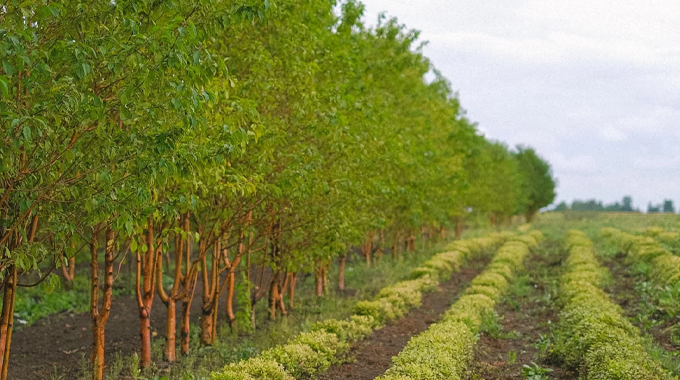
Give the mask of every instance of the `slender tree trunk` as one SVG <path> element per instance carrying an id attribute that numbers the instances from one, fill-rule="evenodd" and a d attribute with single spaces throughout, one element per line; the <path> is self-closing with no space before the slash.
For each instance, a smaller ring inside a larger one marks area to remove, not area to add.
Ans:
<path id="1" fill-rule="evenodd" d="M 11 341 L 11 337 L 13 325 L 14 304 L 16 296 L 16 288 L 18 271 L 14 265 L 8 268 L 4 284 L 4 292 L 2 313 L 2 317 L 0 321 L 0 357 L 2 370 L 0 379 L 7 380 L 7 371 Z"/>
<path id="2" fill-rule="evenodd" d="M 463 225 L 464 225 L 462 217 L 457 217 L 456 220 L 456 226 L 455 235 L 456 239 L 460 239 L 462 235 L 463 229 Z"/>
<path id="3" fill-rule="evenodd" d="M 291 310 L 294 309 L 294 300 L 296 285 L 297 280 L 298 276 L 298 273 L 291 273 L 290 283 L 289 286 L 288 290 L 289 294 L 289 307 Z"/>
<path id="4" fill-rule="evenodd" d="M 322 268 L 323 289 L 323 293 L 326 295 L 328 295 L 329 290 L 328 285 L 328 268 L 329 264 L 324 264 Z"/>
<path id="5" fill-rule="evenodd" d="M 277 303 L 280 296 L 279 291 L 280 271 L 276 270 L 270 282 L 269 299 L 269 314 L 270 312 L 269 319 L 274 321 L 276 318 Z"/>
<path id="6" fill-rule="evenodd" d="M 399 237 L 398 230 L 395 230 L 394 236 L 392 244 L 392 256 L 394 260 L 398 259 L 399 249 Z"/>
<path id="7" fill-rule="evenodd" d="M 158 251 L 154 248 L 154 226 L 152 217 L 149 216 L 145 239 L 147 250 L 143 255 L 138 251 L 137 256 L 136 291 L 137 301 L 139 310 L 140 326 L 141 349 L 140 364 L 143 367 L 148 367 L 151 363 L 152 359 L 151 354 L 151 329 L 150 322 L 152 305 L 154 298 L 157 269 L 156 265 L 162 253 L 160 244 Z"/>
<path id="8" fill-rule="evenodd" d="M 374 231 L 369 231 L 366 237 L 366 241 L 361 245 L 362 253 L 364 254 L 366 261 L 366 265 L 370 267 L 371 263 L 371 255 L 374 235 Z"/>
<path id="9" fill-rule="evenodd" d="M 446 228 L 443 226 L 441 226 L 439 232 L 440 236 L 440 240 L 441 238 L 444 242 L 446 239 Z"/>
<path id="10" fill-rule="evenodd" d="M 318 265 L 315 269 L 315 294 L 318 298 L 323 296 L 323 268 L 320 262 L 316 264 Z"/>
<path id="11" fill-rule="evenodd" d="M 384 229 L 379 230 L 379 241 L 376 253 L 376 258 L 379 262 L 381 260 L 384 253 L 385 239 Z"/>
<path id="12" fill-rule="evenodd" d="M 61 266 L 63 276 L 65 280 L 67 288 L 72 289 L 74 277 L 75 277 L 75 255 L 68 258 L 68 266 Z M 75 242 L 71 242 L 71 248 L 74 249 L 75 247 Z"/>
<path id="13" fill-rule="evenodd" d="M 94 232 L 90 243 L 91 255 L 91 303 L 90 310 L 92 321 L 93 345 L 91 355 L 91 359 L 93 367 L 93 380 L 103 380 L 104 376 L 105 360 L 105 328 L 111 309 L 113 290 L 113 274 L 115 243 L 115 235 L 110 225 L 106 231 L 105 236 L 106 240 L 104 277 L 104 286 L 102 290 L 102 303 L 100 309 L 99 300 L 99 285 L 98 248 L 98 234 Z"/>
<path id="14" fill-rule="evenodd" d="M 4 286 L 4 291 L 2 315 L 0 319 L 0 365 L 1 369 L 0 376 L 0 380 L 7 380 L 8 369 L 13 329 L 14 314 L 16 295 L 16 290 L 18 278 L 18 270 L 15 265 L 11 265 L 7 269 Z M 28 234 L 28 242 L 32 243 L 37 232 L 39 216 L 36 213 L 32 218 L 30 230 Z M 17 236 L 15 240 L 17 243 L 13 246 L 10 245 L 10 250 L 20 245 L 21 237 Z"/>
<path id="15" fill-rule="evenodd" d="M 338 278 L 338 289 L 341 290 L 341 291 L 345 289 L 345 271 L 347 254 L 345 253 L 344 255 L 340 257 L 339 267 Z"/>

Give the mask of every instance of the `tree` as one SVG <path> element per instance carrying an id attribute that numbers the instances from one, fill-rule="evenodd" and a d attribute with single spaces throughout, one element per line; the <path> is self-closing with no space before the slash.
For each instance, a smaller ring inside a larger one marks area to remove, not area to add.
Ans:
<path id="1" fill-rule="evenodd" d="M 521 209 L 529 223 L 538 211 L 543 207 L 550 205 L 554 200 L 556 196 L 555 190 L 556 182 L 553 177 L 551 168 L 548 162 L 539 157 L 533 149 L 522 146 L 518 146 L 515 155 L 519 166 L 519 170 L 522 180 L 522 189 L 526 199 Z"/>
<path id="2" fill-rule="evenodd" d="M 665 199 L 663 205 L 663 212 L 666 213 L 675 213 L 675 209 L 673 201 L 671 200 Z"/>
<path id="3" fill-rule="evenodd" d="M 622 204 L 621 211 L 626 212 L 634 212 L 633 203 L 632 197 L 628 196 L 624 196 L 622 202 Z"/>

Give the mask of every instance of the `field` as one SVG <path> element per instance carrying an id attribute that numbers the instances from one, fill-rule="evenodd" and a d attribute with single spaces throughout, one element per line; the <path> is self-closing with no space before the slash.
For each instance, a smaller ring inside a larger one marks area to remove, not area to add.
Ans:
<path id="1" fill-rule="evenodd" d="M 468 115 L 455 85 L 470 75 L 447 79 L 428 56 L 419 32 L 386 15 L 367 21 L 367 6 L 356 0 L 122 0 L 108 1 L 14 0 L 0 6 L 0 380 L 62 379 L 209 380 L 378 379 L 382 380 L 509 379 L 670 379 L 680 374 L 678 315 L 680 311 L 680 225 L 670 198 L 658 207 L 649 202 L 650 216 L 635 212 L 631 195 L 607 207 L 595 200 L 555 204 L 559 182 L 543 152 L 514 139 L 520 137 L 541 144 L 548 140 L 531 131 L 537 124 L 518 117 L 535 113 L 513 108 L 513 117 L 527 130 L 504 133 L 513 144 L 497 140 Z M 510 108 L 482 96 L 487 112 Z M 556 170 L 572 164 L 561 158 Z M 568 157 L 550 149 L 549 157 Z"/>
<path id="2" fill-rule="evenodd" d="M 192 353 L 171 364 L 164 359 L 162 332 L 166 323 L 162 315 L 152 318 L 153 366 L 138 370 L 138 331 L 129 327 L 137 322 L 135 300 L 124 286 L 117 290 L 107 330 L 106 379 L 470 379 L 670 379 L 680 374 L 678 315 L 680 311 L 679 217 L 666 215 L 549 213 L 541 215 L 532 225 L 508 225 L 501 231 L 474 229 L 466 231 L 460 240 L 424 242 L 428 247 L 395 259 L 388 255 L 368 268 L 358 250 L 346 263 L 345 290 L 329 287 L 325 296 L 317 298 L 314 278 L 299 278 L 294 309 L 275 321 L 268 321 L 266 304 L 254 312 L 258 329 L 238 332 L 225 323 L 223 312 L 218 313 L 219 334 L 211 347 L 192 343 Z M 88 330 L 91 316 L 76 303 L 84 291 L 76 280 L 70 289 L 60 288 L 49 294 L 28 289 L 18 294 L 15 319 L 21 321 L 14 334 L 13 363 L 8 376 L 13 379 L 58 378 L 86 379 L 92 377 L 86 355 L 91 342 Z M 335 268 L 328 275 L 327 282 L 337 283 L 339 274 Z"/>

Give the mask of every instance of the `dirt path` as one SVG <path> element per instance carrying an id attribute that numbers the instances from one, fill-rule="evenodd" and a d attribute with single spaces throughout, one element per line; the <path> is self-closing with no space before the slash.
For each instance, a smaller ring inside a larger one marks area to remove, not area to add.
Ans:
<path id="1" fill-rule="evenodd" d="M 334 366 L 324 375 L 319 378 L 325 380 L 338 380 L 342 379 L 361 380 L 371 380 L 385 373 L 391 364 L 392 357 L 398 354 L 406 345 L 411 337 L 423 332 L 443 314 L 457 298 L 463 289 L 482 269 L 487 260 L 475 260 L 467 265 L 449 281 L 441 285 L 437 291 L 426 293 L 423 297 L 423 306 L 413 310 L 404 317 L 374 332 L 368 339 L 358 343 L 352 348 L 350 354 L 355 360 L 352 362 Z"/>
<path id="2" fill-rule="evenodd" d="M 541 247 L 542 253 L 534 253 L 527 260 L 528 277 L 519 278 L 512 288 L 510 293 L 497 309 L 500 326 L 484 326 L 486 331 L 482 333 L 475 349 L 475 358 L 470 379 L 481 380 L 518 380 L 528 378 L 522 374 L 524 365 L 533 366 L 535 362 L 542 368 L 552 369 L 549 375 L 552 380 L 573 379 L 579 377 L 572 372 L 561 368 L 553 363 L 546 363 L 543 353 L 550 347 L 550 324 L 558 320 L 554 303 L 556 284 L 561 268 L 561 264 L 564 254 L 559 251 L 559 244 L 549 241 Z"/>

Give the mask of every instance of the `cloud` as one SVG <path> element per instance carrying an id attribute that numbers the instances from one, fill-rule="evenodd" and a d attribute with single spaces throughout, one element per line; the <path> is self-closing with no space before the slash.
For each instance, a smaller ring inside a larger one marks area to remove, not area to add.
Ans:
<path id="1" fill-rule="evenodd" d="M 627 136 L 624 132 L 617 128 L 610 125 L 603 127 L 600 131 L 600 135 L 604 140 L 612 142 L 620 142 L 626 140 Z"/>
<path id="2" fill-rule="evenodd" d="M 378 12 L 387 11 L 409 27 L 421 30 L 423 40 L 430 40 L 424 51 L 460 94 L 462 104 L 471 119 L 478 122 L 488 137 L 514 144 L 524 143 L 532 146 L 553 164 L 554 172 L 560 180 L 559 199 L 598 197 L 607 201 L 619 200 L 623 195 L 631 194 L 638 204 L 656 202 L 680 192 L 680 177 L 676 175 L 680 161 L 680 47 L 677 43 L 677 27 L 680 23 L 680 7 L 675 0 L 651 0 L 644 2 L 629 0 L 505 0 L 462 0 L 454 2 L 446 0 L 363 0 L 367 5 L 367 20 L 374 20 Z"/>

